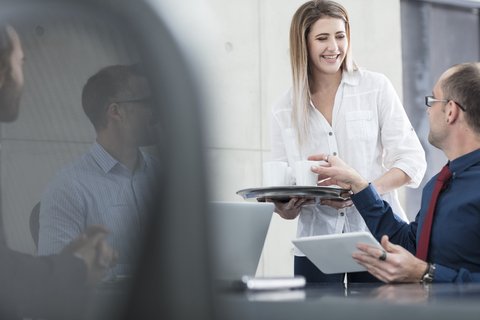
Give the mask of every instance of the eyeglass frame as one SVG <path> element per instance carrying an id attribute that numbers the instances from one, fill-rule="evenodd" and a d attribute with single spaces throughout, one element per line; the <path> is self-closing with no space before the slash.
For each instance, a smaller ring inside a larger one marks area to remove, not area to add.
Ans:
<path id="1" fill-rule="evenodd" d="M 152 96 L 148 96 L 140 99 L 129 100 L 112 102 L 113 103 L 119 104 L 126 103 L 142 103 L 147 105 L 146 107 L 150 109 L 154 109 L 153 105 L 153 101 Z"/>
<path id="2" fill-rule="evenodd" d="M 443 102 L 447 103 L 450 101 L 452 101 L 459 106 L 459 107 L 462 111 L 466 112 L 466 109 L 460 105 L 460 104 L 453 100 L 443 100 L 435 99 L 433 96 L 429 95 L 430 96 L 425 96 L 425 103 L 427 107 L 431 107 L 435 102 Z"/>

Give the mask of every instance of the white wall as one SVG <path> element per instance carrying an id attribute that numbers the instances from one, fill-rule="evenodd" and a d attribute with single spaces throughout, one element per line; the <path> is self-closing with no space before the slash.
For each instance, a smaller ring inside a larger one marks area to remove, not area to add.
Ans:
<path id="1" fill-rule="evenodd" d="M 204 34 L 201 40 L 208 38 L 208 43 L 202 44 L 202 53 L 207 65 L 214 69 L 202 71 L 202 75 L 209 84 L 209 103 L 205 121 L 209 130 L 207 155 L 211 170 L 210 176 L 212 201 L 243 201 L 235 192 L 240 189 L 261 186 L 262 180 L 262 163 L 270 159 L 269 115 L 271 107 L 276 98 L 291 86 L 288 36 L 291 18 L 296 10 L 305 0 L 204 0 L 196 3 L 206 9 L 213 23 L 207 26 L 204 18 L 202 27 L 212 32 L 208 35 Z M 358 65 L 367 69 L 384 73 L 392 82 L 400 97 L 402 96 L 402 74 L 399 0 L 340 0 L 350 14 L 352 33 L 351 43 L 355 59 Z M 290 241 L 295 235 L 297 221 L 285 221 L 274 214 L 259 268 L 258 275 L 293 275 L 293 246 Z M 196 17 L 195 22 L 202 21 L 202 17 Z M 182 8 L 188 7 L 183 0 Z"/>

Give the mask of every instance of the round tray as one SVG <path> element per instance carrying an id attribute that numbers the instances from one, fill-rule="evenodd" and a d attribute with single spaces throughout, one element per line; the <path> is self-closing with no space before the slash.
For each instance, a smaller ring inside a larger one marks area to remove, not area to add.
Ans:
<path id="1" fill-rule="evenodd" d="M 348 190 L 337 187 L 313 186 L 276 186 L 274 187 L 266 187 L 242 189 L 236 192 L 239 195 L 248 201 L 261 201 L 267 197 L 282 202 L 288 202 L 293 197 L 312 199 L 314 198 L 318 204 L 322 200 L 332 200 L 343 201 L 349 198 L 344 198 L 339 195 L 349 192 Z"/>

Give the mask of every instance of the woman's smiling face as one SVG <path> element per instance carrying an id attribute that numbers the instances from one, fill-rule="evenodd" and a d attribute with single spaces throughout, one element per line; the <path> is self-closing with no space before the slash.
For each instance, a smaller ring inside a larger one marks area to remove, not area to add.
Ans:
<path id="1" fill-rule="evenodd" d="M 307 41 L 309 56 L 309 63 L 310 69 L 313 74 L 323 73 L 332 74 L 338 72 L 342 64 L 348 49 L 348 42 L 345 27 L 345 22 L 341 19 L 326 17 L 318 20 L 311 26 L 309 34 L 307 36 Z"/>

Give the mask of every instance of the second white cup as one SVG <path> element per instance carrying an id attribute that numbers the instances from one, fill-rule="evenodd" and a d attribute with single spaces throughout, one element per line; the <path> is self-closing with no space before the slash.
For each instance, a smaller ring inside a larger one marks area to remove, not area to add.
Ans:
<path id="1" fill-rule="evenodd" d="M 294 166 L 296 181 L 296 186 L 316 186 L 318 181 L 318 175 L 311 171 L 311 166 L 316 165 L 316 166 L 320 165 L 323 161 L 299 161 L 295 162 Z"/>
<path id="2" fill-rule="evenodd" d="M 276 186 L 281 186 L 290 185 L 291 175 L 291 169 L 286 162 L 264 162 L 263 165 L 263 173 L 264 179 L 263 183 L 265 187 Z"/>

